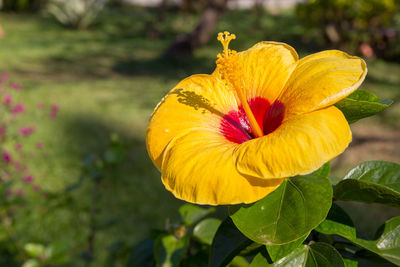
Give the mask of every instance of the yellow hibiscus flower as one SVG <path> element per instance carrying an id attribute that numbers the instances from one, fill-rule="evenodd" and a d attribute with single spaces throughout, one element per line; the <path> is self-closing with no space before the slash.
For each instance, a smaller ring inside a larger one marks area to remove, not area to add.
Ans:
<path id="1" fill-rule="evenodd" d="M 218 39 L 223 45 L 224 50 L 218 57 L 216 70 L 210 75 L 199 74 L 188 77 L 176 85 L 157 106 L 153 114 L 146 133 L 147 149 L 150 157 L 162 174 L 162 182 L 176 197 L 192 203 L 215 205 L 245 203 L 252 203 L 264 197 L 278 187 L 286 177 L 310 173 L 345 150 L 351 140 L 351 133 L 348 123 L 340 110 L 333 105 L 357 89 L 365 78 L 367 71 L 365 62 L 361 59 L 336 50 L 330 50 L 317 53 L 299 59 L 295 50 L 287 44 L 275 42 L 260 42 L 249 49 L 238 53 L 228 48 L 229 43 L 236 36 L 226 32 L 218 34 Z"/>

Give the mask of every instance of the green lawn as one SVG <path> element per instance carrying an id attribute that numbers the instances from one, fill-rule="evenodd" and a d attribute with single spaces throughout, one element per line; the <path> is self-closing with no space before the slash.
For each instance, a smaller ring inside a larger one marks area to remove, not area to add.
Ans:
<path id="1" fill-rule="evenodd" d="M 123 10 L 111 10 L 103 14 L 98 24 L 88 30 L 79 31 L 63 28 L 51 19 L 34 15 L 1 14 L 1 19 L 6 35 L 0 42 L 0 71 L 8 71 L 14 80 L 24 86 L 23 100 L 32 111 L 39 102 L 60 104 L 60 114 L 56 120 L 38 119 L 34 112 L 24 115 L 24 121 L 38 124 L 38 130 L 30 142 L 42 141 L 46 146 L 44 155 L 30 159 L 35 174 L 43 188 L 54 193 L 62 192 L 67 185 L 73 183 L 78 179 L 82 159 L 89 154 L 103 151 L 107 146 L 110 134 L 117 133 L 127 145 L 126 161 L 101 183 L 98 222 L 107 226 L 99 230 L 96 242 L 97 262 L 104 262 L 112 245 L 129 246 L 145 236 L 150 228 L 162 228 L 167 218 L 174 220 L 177 208 L 181 203 L 165 190 L 160 181 L 160 175 L 147 156 L 144 137 L 147 123 L 153 109 L 160 99 L 180 80 L 194 73 L 210 73 L 215 66 L 215 56 L 221 48 L 215 39 L 189 57 L 178 60 L 166 60 L 161 55 L 175 35 L 190 30 L 196 21 L 196 15 L 168 15 L 163 22 L 152 23 L 158 14 L 154 11 L 140 8 L 127 8 Z M 87 183 L 71 195 L 80 203 L 79 207 L 71 208 L 67 206 L 49 208 L 40 206 L 39 201 L 30 203 L 33 212 L 24 214 L 18 224 L 18 230 L 24 242 L 61 243 L 73 251 L 75 260 L 86 247 L 89 221 L 87 214 L 91 188 Z M 242 50 L 261 40 L 285 41 L 293 46 L 303 55 L 324 49 L 315 44 L 313 31 L 304 35 L 305 29 L 289 12 L 274 16 L 264 16 L 259 24 L 251 11 L 231 11 L 222 18 L 217 30 L 228 30 L 237 34 L 238 40 L 232 43 L 233 49 Z M 400 100 L 400 64 L 377 60 L 369 63 L 368 81 L 361 87 L 376 93 L 379 97 Z M 399 130 L 400 108 L 396 101 L 391 109 L 376 118 L 365 120 L 365 129 L 374 124 L 382 125 L 393 132 Z M 343 173 L 342 167 L 339 163 L 334 173 L 338 175 Z M 400 156 L 397 151 L 392 157 L 394 161 L 399 161 Z"/>

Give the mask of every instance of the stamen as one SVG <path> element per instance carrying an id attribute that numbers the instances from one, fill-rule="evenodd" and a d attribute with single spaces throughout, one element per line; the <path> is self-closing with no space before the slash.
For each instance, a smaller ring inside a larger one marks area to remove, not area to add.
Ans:
<path id="1" fill-rule="evenodd" d="M 218 53 L 216 64 L 222 79 L 230 86 L 234 88 L 241 103 L 248 119 L 251 127 L 255 136 L 259 137 L 263 136 L 263 132 L 257 122 L 253 113 L 250 108 L 244 93 L 244 88 L 243 81 L 240 76 L 242 72 L 242 66 L 239 64 L 237 64 L 238 60 L 237 52 L 228 48 L 230 41 L 236 38 L 235 34 L 231 34 L 226 31 L 223 33 L 219 33 L 217 38 L 221 43 L 223 47 L 223 53 Z"/>

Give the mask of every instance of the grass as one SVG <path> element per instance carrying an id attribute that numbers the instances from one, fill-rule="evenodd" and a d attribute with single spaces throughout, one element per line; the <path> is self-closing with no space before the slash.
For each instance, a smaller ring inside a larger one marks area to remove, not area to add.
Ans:
<path id="1" fill-rule="evenodd" d="M 96 239 L 96 263 L 105 262 L 115 246 L 127 248 L 145 236 L 150 228 L 162 228 L 167 218 L 176 219 L 176 210 L 181 203 L 162 187 L 160 175 L 147 156 L 144 137 L 146 126 L 153 108 L 169 89 L 182 79 L 194 73 L 210 73 L 215 65 L 215 57 L 220 48 L 214 39 L 207 45 L 197 50 L 193 56 L 176 60 L 166 60 L 160 56 L 177 34 L 188 31 L 196 23 L 196 15 L 168 14 L 163 21 L 157 22 L 157 11 L 135 7 L 107 11 L 101 17 L 98 24 L 88 30 L 79 31 L 63 28 L 50 18 L 25 14 L 2 14 L 2 23 L 7 36 L 0 41 L 0 71 L 8 71 L 14 80 L 24 85 L 24 100 L 32 110 L 38 102 L 57 103 L 61 106 L 59 117 L 55 120 L 40 120 L 31 113 L 24 116 L 25 123 L 38 124 L 38 131 L 29 142 L 44 141 L 46 154 L 29 160 L 43 189 L 56 193 L 62 193 L 65 187 L 77 180 L 80 174 L 82 158 L 93 153 L 100 153 L 108 146 L 110 134 L 117 133 L 127 146 L 127 157 L 124 163 L 101 183 L 98 221 L 108 227 L 100 228 Z M 87 247 L 89 219 L 87 215 L 92 188 L 87 183 L 72 195 L 78 206 L 69 205 L 53 208 L 41 207 L 40 201 L 32 202 L 32 212 L 22 213 L 17 228 L 24 242 L 57 243 L 62 244 L 70 250 L 74 262 L 78 265 L 80 255 Z M 221 20 L 217 30 L 229 29 L 240 37 L 231 45 L 238 50 L 244 50 L 260 40 L 284 41 L 291 44 L 303 55 L 323 49 L 315 41 L 315 33 L 306 30 L 290 12 L 263 17 L 259 23 L 251 11 L 228 11 Z M 369 75 L 362 88 L 372 91 L 381 97 L 396 100 L 400 100 L 400 63 L 377 60 L 369 63 Z M 360 123 L 363 129 L 368 129 L 372 125 L 378 125 L 392 132 L 399 131 L 400 108 L 396 101 L 390 110 L 377 117 Z M 350 167 L 346 160 L 335 164 L 334 175 L 342 175 Z M 398 162 L 400 158 L 398 151 L 389 157 Z M 366 155 L 360 155 L 355 161 L 359 161 Z M 127 258 L 121 257 L 120 264 Z"/>

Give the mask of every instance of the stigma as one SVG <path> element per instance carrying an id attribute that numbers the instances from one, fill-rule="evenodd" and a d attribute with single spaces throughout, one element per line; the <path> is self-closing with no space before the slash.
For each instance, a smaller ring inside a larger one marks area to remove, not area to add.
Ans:
<path id="1" fill-rule="evenodd" d="M 239 62 L 239 57 L 236 51 L 229 49 L 229 44 L 231 40 L 236 39 L 236 35 L 226 31 L 218 34 L 217 40 L 220 41 L 223 47 L 223 51 L 217 55 L 217 60 L 216 62 L 218 71 L 222 80 L 226 83 L 227 86 L 233 89 L 236 93 L 238 99 L 243 108 L 248 119 L 253 133 L 254 133 L 255 137 L 260 137 L 264 135 L 252 111 L 249 106 L 247 99 L 244 93 L 244 89 L 246 85 L 243 84 L 243 80 L 241 76 L 243 72 L 243 66 Z"/>

